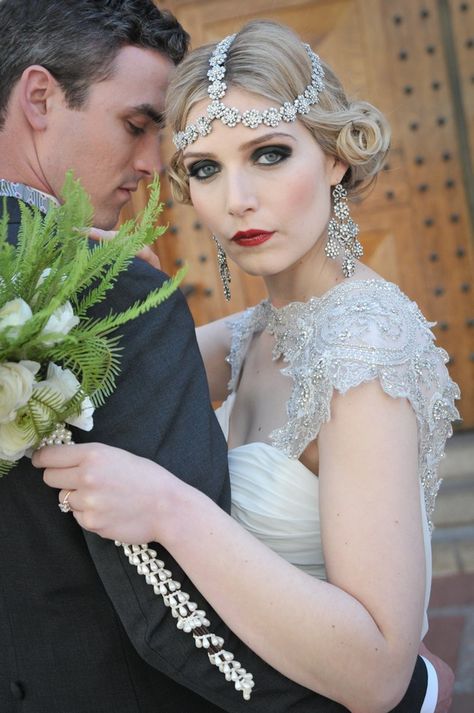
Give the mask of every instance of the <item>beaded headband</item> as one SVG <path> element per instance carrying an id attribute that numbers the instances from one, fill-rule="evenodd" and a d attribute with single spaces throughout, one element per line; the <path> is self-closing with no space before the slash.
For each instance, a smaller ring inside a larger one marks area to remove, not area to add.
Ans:
<path id="1" fill-rule="evenodd" d="M 225 64 L 228 50 L 237 34 L 233 34 L 228 36 L 218 43 L 212 53 L 209 60 L 210 69 L 207 74 L 209 81 L 208 93 L 211 100 L 207 108 L 207 115 L 198 117 L 194 124 L 190 124 L 183 131 L 173 134 L 173 141 L 177 149 L 181 150 L 196 141 L 199 137 L 203 137 L 211 133 L 213 120 L 218 119 L 225 125 L 231 128 L 240 123 L 249 128 L 257 128 L 262 124 L 271 127 L 277 127 L 281 121 L 292 122 L 296 120 L 298 114 L 307 114 L 311 106 L 319 102 L 319 94 L 324 88 L 324 72 L 319 58 L 307 43 L 303 45 L 312 63 L 311 82 L 301 94 L 292 102 L 286 102 L 278 108 L 271 107 L 262 111 L 255 109 L 249 109 L 241 114 L 236 108 L 225 105 L 221 100 L 225 95 L 227 88 L 224 78 L 226 71 Z"/>

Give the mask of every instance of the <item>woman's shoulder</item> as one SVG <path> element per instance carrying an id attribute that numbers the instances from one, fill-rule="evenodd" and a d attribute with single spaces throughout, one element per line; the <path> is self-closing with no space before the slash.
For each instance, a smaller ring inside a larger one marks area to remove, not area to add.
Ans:
<path id="1" fill-rule="evenodd" d="M 396 284 L 380 279 L 350 281 L 338 285 L 324 295 L 314 323 L 315 337 L 320 345 L 328 352 L 332 351 L 340 358 L 357 358 L 372 363 L 381 362 L 405 361 L 418 350 L 432 345 L 434 338 L 431 328 L 434 324 L 427 321 L 416 303 L 408 298 Z"/>
<path id="2" fill-rule="evenodd" d="M 446 439 L 452 434 L 452 422 L 460 418 L 454 401 L 460 398 L 459 387 L 452 380 L 446 367 L 449 357 L 445 350 L 436 345 L 431 323 L 426 320 L 416 303 L 410 299 L 393 283 L 377 279 L 360 282 L 353 281 L 331 291 L 327 296 L 327 303 L 321 312 L 319 324 L 315 325 L 314 344 L 320 344 L 320 389 L 326 404 L 334 390 L 343 393 L 366 382 L 376 380 L 386 394 L 394 398 L 406 398 L 416 415 L 419 431 L 420 477 L 424 488 L 426 508 L 429 519 L 433 510 L 436 493 L 439 486 L 437 469 L 445 447 Z"/>
<path id="3" fill-rule="evenodd" d="M 458 392 L 457 386 L 451 381 L 446 367 L 449 357 L 445 350 L 437 346 L 431 328 L 434 324 L 427 321 L 416 303 L 408 298 L 395 284 L 379 279 L 352 281 L 339 286 L 327 293 L 323 304 L 314 324 L 312 349 L 318 353 L 326 375 L 337 390 L 343 393 L 349 389 L 377 377 L 386 393 L 395 397 L 406 396 L 413 402 L 414 395 L 420 393 L 422 383 L 424 395 L 449 391 L 454 397 Z"/>
<path id="4" fill-rule="evenodd" d="M 314 298 L 304 305 L 296 306 L 292 319 L 292 326 L 285 341 L 284 355 L 288 365 L 284 371 L 294 379 L 294 389 L 287 409 L 291 416 L 285 428 L 274 434 L 276 444 L 288 449 L 291 442 L 291 455 L 298 455 L 309 441 L 316 437 L 322 423 L 330 419 L 333 391 L 344 393 L 365 383 L 377 380 L 385 393 L 395 398 L 408 398 L 420 422 L 431 431 L 442 410 L 443 427 L 448 431 L 450 421 L 459 417 L 453 401 L 459 397 L 459 388 L 451 381 L 446 366 L 448 354 L 435 345 L 430 323 L 424 317 L 415 302 L 411 301 L 395 284 L 379 279 L 365 280 L 350 280 L 334 287 L 320 297 Z"/>

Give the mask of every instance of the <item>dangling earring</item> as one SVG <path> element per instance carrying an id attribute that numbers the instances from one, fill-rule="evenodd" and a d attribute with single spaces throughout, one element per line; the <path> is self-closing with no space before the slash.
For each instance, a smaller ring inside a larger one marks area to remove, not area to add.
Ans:
<path id="1" fill-rule="evenodd" d="M 227 260 L 226 254 L 222 247 L 214 235 L 211 235 L 212 238 L 216 244 L 217 248 L 217 253 L 218 267 L 220 276 L 223 286 L 224 294 L 226 301 L 230 301 L 231 295 L 230 286 L 231 280 L 231 276 L 228 265 Z"/>
<path id="2" fill-rule="evenodd" d="M 342 268 L 343 273 L 346 278 L 350 277 L 354 273 L 355 267 L 355 259 L 363 256 L 363 247 L 357 238 L 359 231 L 358 225 L 351 219 L 347 199 L 347 190 L 339 183 L 335 187 L 332 193 L 334 201 L 333 207 L 335 218 L 331 218 L 328 225 L 328 239 L 325 248 L 325 252 L 328 257 L 334 259 L 342 252 L 344 253 Z"/>

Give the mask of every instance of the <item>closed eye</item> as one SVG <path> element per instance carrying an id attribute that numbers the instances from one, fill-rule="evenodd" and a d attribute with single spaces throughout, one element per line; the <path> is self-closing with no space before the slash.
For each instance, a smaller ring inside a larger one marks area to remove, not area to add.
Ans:
<path id="1" fill-rule="evenodd" d="M 143 127 L 135 125 L 133 122 L 127 121 L 127 127 L 130 133 L 134 136 L 140 136 L 144 134 L 145 133 L 145 129 Z"/>

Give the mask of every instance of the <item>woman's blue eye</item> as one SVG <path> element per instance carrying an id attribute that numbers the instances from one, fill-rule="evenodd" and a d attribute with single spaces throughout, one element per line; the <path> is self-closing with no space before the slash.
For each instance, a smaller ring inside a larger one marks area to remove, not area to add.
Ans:
<path id="1" fill-rule="evenodd" d="M 189 176 L 193 178 L 197 178 L 199 180 L 204 180 L 211 177 L 218 172 L 218 167 L 213 163 L 200 161 L 192 165 L 189 169 Z"/>
<path id="2" fill-rule="evenodd" d="M 272 165 L 277 164 L 289 157 L 292 152 L 291 148 L 287 146 L 273 146 L 271 147 L 266 147 L 260 148 L 255 152 L 253 157 L 255 162 L 261 165 Z"/>

